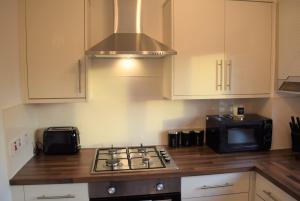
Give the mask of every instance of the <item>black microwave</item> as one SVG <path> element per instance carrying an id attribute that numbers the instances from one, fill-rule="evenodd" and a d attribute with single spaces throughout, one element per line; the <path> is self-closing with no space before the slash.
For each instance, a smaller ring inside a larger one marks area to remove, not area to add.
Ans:
<path id="1" fill-rule="evenodd" d="M 46 129 L 45 130 L 43 134 L 43 152 L 46 154 L 74 154 L 79 152 L 80 148 L 80 143 L 79 132 L 77 128 L 75 127 L 50 127 Z"/>
<path id="2" fill-rule="evenodd" d="M 256 114 L 247 114 L 242 118 L 235 118 L 230 115 L 215 115 L 207 116 L 206 121 L 206 144 L 214 150 L 219 153 L 225 153 L 247 151 L 251 151 L 268 150 L 271 148 L 272 140 L 272 119 L 267 118 Z"/>

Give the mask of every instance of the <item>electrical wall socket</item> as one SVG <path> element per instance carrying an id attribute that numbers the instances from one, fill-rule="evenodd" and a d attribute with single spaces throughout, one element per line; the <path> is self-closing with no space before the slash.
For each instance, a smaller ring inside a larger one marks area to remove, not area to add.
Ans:
<path id="1" fill-rule="evenodd" d="M 22 146 L 26 146 L 29 142 L 29 137 L 28 133 L 26 133 L 22 135 L 21 138 Z"/>
<path id="2" fill-rule="evenodd" d="M 21 135 L 10 142 L 10 150 L 11 156 L 13 156 L 17 153 L 21 151 L 23 147 L 27 145 L 29 142 L 29 137 L 28 133 L 24 133 L 26 134 Z"/>
<path id="3" fill-rule="evenodd" d="M 19 150 L 20 150 L 22 145 L 21 138 L 17 138 L 13 140 L 10 142 L 10 152 L 13 157 Z"/>

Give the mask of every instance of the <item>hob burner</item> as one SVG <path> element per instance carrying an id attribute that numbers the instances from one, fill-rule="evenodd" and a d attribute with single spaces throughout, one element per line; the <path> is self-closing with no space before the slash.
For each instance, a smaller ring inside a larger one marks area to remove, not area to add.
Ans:
<path id="1" fill-rule="evenodd" d="M 118 159 L 110 159 L 106 160 L 106 165 L 109 167 L 115 167 L 120 165 L 120 160 Z"/>
<path id="2" fill-rule="evenodd" d="M 96 150 L 95 158 L 92 169 L 91 173 L 93 174 L 104 173 L 108 171 L 145 171 L 159 169 L 178 169 L 176 165 L 171 157 L 163 147 L 157 146 L 144 146 L 142 145 L 135 147 L 115 147 L 111 146 L 110 148 L 100 148 Z"/>
<path id="3" fill-rule="evenodd" d="M 138 149 L 137 149 L 139 153 L 146 153 L 147 151 L 145 147 L 144 147 L 142 143 Z"/>

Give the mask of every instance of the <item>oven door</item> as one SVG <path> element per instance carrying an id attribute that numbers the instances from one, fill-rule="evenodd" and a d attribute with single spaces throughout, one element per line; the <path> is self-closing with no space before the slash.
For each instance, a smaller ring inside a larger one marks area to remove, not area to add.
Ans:
<path id="1" fill-rule="evenodd" d="M 258 150 L 261 148 L 262 136 L 261 129 L 262 131 L 262 125 L 260 124 L 248 124 L 246 125 L 227 126 L 226 125 L 224 134 L 221 138 L 221 152 L 230 152 L 247 151 L 251 151 Z"/>
<path id="2" fill-rule="evenodd" d="M 105 198 L 91 198 L 90 201 L 180 201 L 181 199 L 181 195 L 179 192 L 177 193 L 160 194 L 150 195 L 130 196 L 115 197 Z"/>

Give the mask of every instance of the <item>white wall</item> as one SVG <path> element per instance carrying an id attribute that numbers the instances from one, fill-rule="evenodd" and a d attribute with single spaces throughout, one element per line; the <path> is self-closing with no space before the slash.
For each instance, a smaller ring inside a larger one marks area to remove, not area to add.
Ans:
<path id="1" fill-rule="evenodd" d="M 10 200 L 10 196 L 8 182 L 7 164 L 7 160 L 6 153 L 7 153 L 6 144 L 2 119 L 2 109 L 12 105 L 19 104 L 21 101 L 20 95 L 18 63 L 18 40 L 17 9 L 17 4 L 15 0 L 2 0 L 0 3 L 0 25 L 1 29 L 0 42 L 1 46 L 0 47 L 0 162 L 0 201 L 6 201 Z"/>
<path id="2" fill-rule="evenodd" d="M 0 179 L 0 201 L 6 201 L 10 200 L 9 188 L 8 179 L 7 167 L 6 154 L 6 146 L 5 142 L 4 133 L 2 122 L 2 112 L 0 112 Z"/>
<path id="3" fill-rule="evenodd" d="M 20 81 L 19 55 L 18 8 L 17 0 L 0 0 L 0 25 L 1 29 L 0 36 L 0 110 L 0 186 L 0 201 L 10 201 L 11 198 L 8 179 L 21 167 L 25 164 L 32 155 L 32 146 L 31 142 L 33 138 L 33 132 L 32 127 L 36 128 L 37 125 L 33 126 L 36 121 L 34 119 L 34 110 L 29 106 L 22 105 Z M 13 139 L 21 135 L 23 131 L 28 132 L 30 137 L 28 145 L 23 148 L 22 151 L 12 156 L 9 152 L 8 143 Z"/>
<path id="4" fill-rule="evenodd" d="M 291 116 L 300 116 L 300 97 L 298 96 L 294 96 L 283 94 L 275 94 L 273 98 L 267 101 L 265 105 L 261 108 L 260 113 L 267 116 L 271 117 L 273 120 L 273 137 L 272 148 L 275 149 L 279 149 L 290 148 L 291 146 L 291 139 L 290 132 L 289 121 L 291 121 Z"/>
<path id="5" fill-rule="evenodd" d="M 205 114 L 215 114 L 219 112 L 219 104 L 225 105 L 229 107 L 233 101 L 204 100 L 202 101 L 177 101 L 163 100 L 161 93 L 161 77 L 124 77 L 109 75 L 109 73 L 101 67 L 91 68 L 90 85 L 90 93 L 92 96 L 87 103 L 69 104 L 41 105 L 37 106 L 39 123 L 40 127 L 57 126 L 65 126 L 69 125 L 78 126 L 81 132 L 81 141 L 84 146 L 107 146 L 112 144 L 121 145 L 136 145 L 142 142 L 146 144 L 166 144 L 166 130 L 176 128 L 181 128 L 192 127 L 197 128 L 205 126 Z M 265 100 L 236 100 L 236 102 L 245 104 L 249 112 L 256 112 L 260 107 L 264 107 Z"/>
<path id="6" fill-rule="evenodd" d="M 8 175 L 10 179 L 15 174 L 33 155 L 33 147 L 34 137 L 35 131 L 38 127 L 35 108 L 34 106 L 19 104 L 21 105 L 14 106 L 3 110 L 3 124 L 5 135 L 5 139 L 6 143 L 10 143 L 20 137 L 24 137 L 26 133 L 28 137 L 27 139 L 23 138 L 23 146 L 17 154 L 12 154 L 9 147 L 7 147 L 7 155 Z"/>

